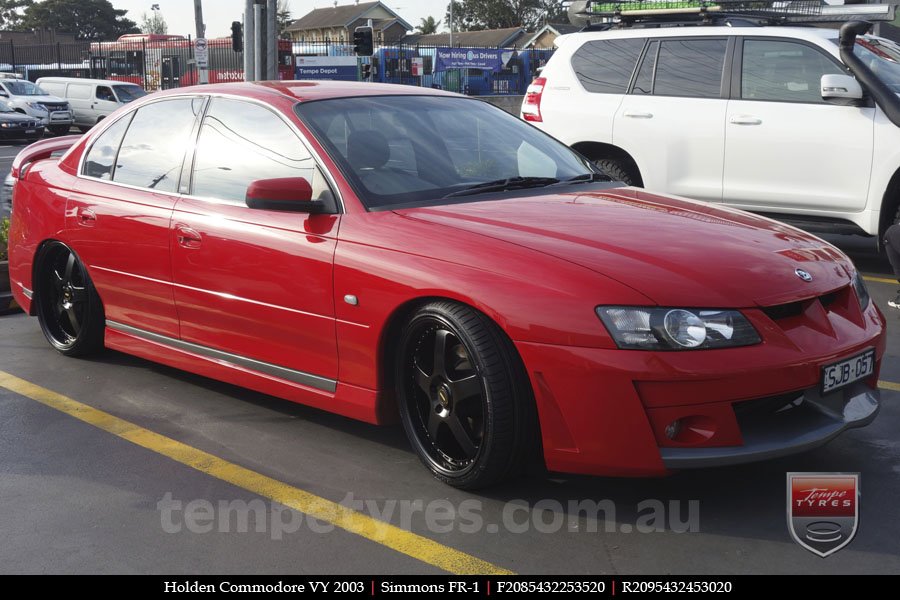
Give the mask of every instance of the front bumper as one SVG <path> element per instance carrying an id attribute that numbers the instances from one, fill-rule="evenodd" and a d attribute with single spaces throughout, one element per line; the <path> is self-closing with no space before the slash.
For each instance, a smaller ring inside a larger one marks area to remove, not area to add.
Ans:
<path id="1" fill-rule="evenodd" d="M 55 111 L 50 113 L 42 119 L 42 122 L 45 127 L 56 126 L 62 126 L 66 125 L 71 126 L 74 124 L 74 114 L 69 111 Z"/>
<path id="2" fill-rule="evenodd" d="M 740 446 L 688 448 L 661 448 L 661 457 L 666 468 L 673 470 L 731 465 L 775 458 L 805 451 L 824 445 L 848 429 L 862 427 L 872 422 L 880 409 L 880 392 L 862 383 L 857 383 L 823 398 L 816 389 L 810 389 L 797 396 L 797 405 L 792 404 L 766 419 L 749 419 L 740 426 L 744 444 Z"/>
<path id="3" fill-rule="evenodd" d="M 660 476 L 679 469 L 744 463 L 796 453 L 825 444 L 847 429 L 864 426 L 875 418 L 880 403 L 877 382 L 886 343 L 884 317 L 872 303 L 865 311 L 852 310 L 855 297 L 848 294 L 823 308 L 817 300 L 804 301 L 801 314 L 771 319 L 762 309 L 743 311 L 765 341 L 744 348 L 682 352 L 652 352 L 548 345 L 523 341 L 515 342 L 530 377 L 538 411 L 545 464 L 550 471 L 607 476 Z M 874 347 L 876 358 L 874 374 L 824 397 L 818 396 L 822 367 L 850 357 Z M 685 425 L 686 436 L 670 438 L 666 429 L 676 421 Z"/>

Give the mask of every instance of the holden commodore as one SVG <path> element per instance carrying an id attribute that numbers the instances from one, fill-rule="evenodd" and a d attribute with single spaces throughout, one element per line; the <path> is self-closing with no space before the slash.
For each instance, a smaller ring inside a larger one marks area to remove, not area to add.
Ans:
<path id="1" fill-rule="evenodd" d="M 531 126 L 478 100 L 421 88 L 328 82 L 217 84 L 158 93 L 121 108 L 87 136 L 53 139 L 30 146 L 16 157 L 10 272 L 16 299 L 39 323 L 50 345 L 66 356 L 82 356 L 105 347 L 374 424 L 400 421 L 423 464 L 443 482 L 467 489 L 497 483 L 537 459 L 554 472 L 652 477 L 683 469 L 742 463 L 808 450 L 873 420 L 879 408 L 877 378 L 885 347 L 885 322 L 849 258 L 822 240 L 786 225 L 728 208 L 650 193 L 611 181 L 578 154 Z"/>

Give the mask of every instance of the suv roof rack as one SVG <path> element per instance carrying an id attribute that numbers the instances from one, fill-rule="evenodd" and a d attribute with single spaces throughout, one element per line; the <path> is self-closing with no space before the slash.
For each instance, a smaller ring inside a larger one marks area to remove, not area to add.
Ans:
<path id="1" fill-rule="evenodd" d="M 569 19 L 573 24 L 584 26 L 588 30 L 601 30 L 624 27 L 653 27 L 709 25 L 752 26 L 769 25 L 803 25 L 821 23 L 839 23 L 851 20 L 892 21 L 895 16 L 895 6 L 890 4 L 828 5 L 819 0 L 594 0 L 568 2 Z"/>

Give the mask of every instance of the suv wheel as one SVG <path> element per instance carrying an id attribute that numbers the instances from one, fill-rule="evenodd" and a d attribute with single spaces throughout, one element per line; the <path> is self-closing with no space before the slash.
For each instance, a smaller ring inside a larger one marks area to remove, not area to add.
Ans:
<path id="1" fill-rule="evenodd" d="M 614 159 L 599 159 L 594 162 L 603 172 L 616 181 L 620 181 L 630 186 L 642 187 L 642 182 L 639 176 L 630 165 L 627 165 L 622 161 Z"/>

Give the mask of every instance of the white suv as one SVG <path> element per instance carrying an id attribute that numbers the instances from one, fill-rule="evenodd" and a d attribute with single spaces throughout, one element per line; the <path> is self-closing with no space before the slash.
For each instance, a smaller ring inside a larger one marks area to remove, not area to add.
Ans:
<path id="1" fill-rule="evenodd" d="M 0 97 L 5 98 L 14 110 L 32 117 L 40 121 L 42 125 L 55 134 L 59 135 L 67 133 L 74 122 L 74 115 L 68 101 L 49 94 L 33 83 L 19 77 L 4 74 L 0 79 Z"/>
<path id="2" fill-rule="evenodd" d="M 863 35 L 870 23 L 855 21 L 838 30 L 784 26 L 712 26 L 610 29 L 605 31 L 586 31 L 557 38 L 558 50 L 529 89 L 520 116 L 594 160 L 613 177 L 634 185 L 768 214 L 817 231 L 849 232 L 877 235 L 900 217 L 900 46 L 881 38 Z"/>

